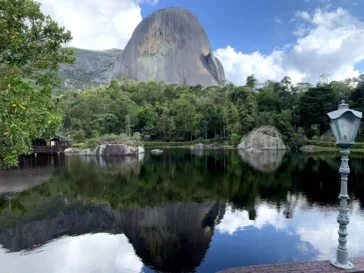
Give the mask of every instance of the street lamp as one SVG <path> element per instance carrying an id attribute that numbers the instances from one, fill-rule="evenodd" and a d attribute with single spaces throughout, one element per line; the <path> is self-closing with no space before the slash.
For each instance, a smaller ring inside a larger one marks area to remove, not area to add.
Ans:
<path id="1" fill-rule="evenodd" d="M 336 139 L 336 145 L 342 148 L 341 153 L 342 156 L 340 169 L 341 179 L 341 189 L 339 197 L 340 201 L 339 214 L 337 220 L 339 224 L 339 232 L 338 230 L 339 238 L 339 246 L 338 244 L 336 259 L 331 260 L 331 264 L 338 268 L 347 269 L 351 269 L 355 267 L 348 259 L 348 252 L 346 244 L 347 242 L 347 225 L 349 224 L 348 209 L 347 203 L 349 198 L 347 191 L 347 182 L 350 171 L 348 163 L 350 153 L 349 149 L 354 143 L 355 138 L 357 134 L 362 116 L 362 113 L 354 110 L 349 109 L 348 104 L 342 101 L 337 110 L 327 114 L 331 118 L 330 125 L 331 129 Z"/>

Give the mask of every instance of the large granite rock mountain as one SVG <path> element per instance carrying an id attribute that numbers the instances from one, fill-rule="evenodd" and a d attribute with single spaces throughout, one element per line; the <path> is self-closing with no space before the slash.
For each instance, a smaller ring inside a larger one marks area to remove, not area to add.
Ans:
<path id="1" fill-rule="evenodd" d="M 117 63 L 115 77 L 120 79 L 124 73 L 138 81 L 145 81 L 150 80 L 163 81 L 167 83 L 176 83 L 192 85 L 200 84 L 204 86 L 216 85 L 225 79 L 223 66 L 213 53 L 206 32 L 195 15 L 191 11 L 180 8 L 166 8 L 155 12 L 148 16 L 137 26 L 131 38 L 126 46 Z"/>
<path id="2" fill-rule="evenodd" d="M 73 66 L 60 65 L 62 88 L 71 89 L 93 87 L 110 83 L 112 78 L 121 78 L 124 74 L 137 81 L 146 81 L 151 80 L 162 81 L 166 83 L 175 83 L 191 85 L 200 84 L 204 86 L 216 85 L 225 80 L 225 76 L 223 67 L 219 60 L 214 56 L 207 34 L 197 18 L 191 11 L 180 8 L 166 8 L 155 12 L 148 16 L 137 26 L 124 50 L 115 49 L 98 51 L 81 49 L 75 49 L 76 62 Z"/>
<path id="3" fill-rule="evenodd" d="M 115 71 L 116 60 L 119 58 L 123 51 L 118 49 L 102 50 L 98 51 L 94 50 L 79 49 L 75 48 L 75 56 L 76 60 L 75 64 L 71 66 L 65 65 L 60 65 L 60 79 L 61 77 L 62 88 L 71 89 L 75 89 L 80 88 L 80 89 L 98 86 L 110 83 Z"/>

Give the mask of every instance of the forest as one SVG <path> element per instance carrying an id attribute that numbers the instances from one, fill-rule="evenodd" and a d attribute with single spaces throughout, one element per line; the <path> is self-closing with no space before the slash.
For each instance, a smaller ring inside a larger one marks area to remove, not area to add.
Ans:
<path id="1" fill-rule="evenodd" d="M 89 138 L 94 140 L 106 135 L 125 135 L 130 136 L 139 132 L 143 141 L 184 142 L 212 142 L 220 144 L 235 145 L 240 141 L 242 137 L 256 127 L 264 125 L 272 125 L 277 127 L 282 134 L 284 142 L 292 149 L 296 149 L 303 145 L 306 139 L 333 140 L 329 130 L 329 120 L 326 113 L 336 109 L 342 99 L 348 101 L 353 109 L 364 111 L 364 75 L 343 81 L 328 81 L 326 77 L 322 76 L 320 81 L 314 86 L 308 83 L 293 84 L 289 77 L 285 77 L 280 81 L 267 81 L 260 85 L 255 77 L 252 75 L 247 78 L 245 86 L 236 86 L 231 83 L 225 83 L 218 86 L 203 87 L 200 85 L 190 86 L 151 81 L 145 82 L 136 82 L 125 77 L 121 80 L 113 79 L 109 85 L 83 90 L 65 90 L 53 96 L 54 103 L 63 117 L 61 128 L 62 133 L 71 136 L 76 143 L 85 143 Z M 364 140 L 364 132 L 362 124 L 357 140 Z"/>
<path id="2" fill-rule="evenodd" d="M 333 140 L 329 133 L 327 113 L 337 108 L 340 100 L 344 99 L 349 102 L 351 108 L 364 111 L 364 75 L 342 81 L 330 81 L 328 75 L 322 75 L 318 84 L 300 83 L 294 84 L 288 76 L 279 81 L 267 81 L 259 84 L 254 75 L 247 77 L 245 86 L 236 86 L 228 82 L 222 82 L 217 86 L 204 87 L 200 85 L 192 86 L 151 81 L 145 82 L 137 82 L 132 80 L 125 74 L 121 80 L 113 79 L 109 85 L 83 90 L 61 90 L 59 65 L 71 65 L 75 63 L 74 49 L 62 47 L 73 39 L 71 32 L 60 26 L 49 16 L 44 15 L 40 9 L 40 4 L 32 0 L 0 0 L 1 10 L 0 25 L 0 167 L 10 167 L 16 165 L 20 156 L 32 153 L 34 139 L 50 138 L 58 132 L 72 137 L 76 146 L 90 147 L 106 139 L 127 139 L 164 142 L 204 142 L 231 145 L 237 145 L 242 137 L 259 125 L 274 125 L 281 131 L 285 144 L 296 150 L 308 140 Z M 364 132 L 362 124 L 357 140 L 364 141 Z"/>

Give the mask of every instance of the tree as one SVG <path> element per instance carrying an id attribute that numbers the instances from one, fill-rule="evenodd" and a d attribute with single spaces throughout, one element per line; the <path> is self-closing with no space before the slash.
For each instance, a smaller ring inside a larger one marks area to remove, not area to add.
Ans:
<path id="1" fill-rule="evenodd" d="M 144 137 L 144 139 L 148 139 L 152 137 L 156 134 L 156 130 L 157 114 L 154 109 L 151 105 L 146 105 L 139 111 L 138 116 L 141 128 L 142 128 L 142 133 Z"/>
<path id="2" fill-rule="evenodd" d="M 246 82 L 246 86 L 252 88 L 250 89 L 255 90 L 255 88 L 257 84 L 258 81 L 257 80 L 254 75 L 253 73 L 252 75 L 248 76 Z"/>
<path id="3" fill-rule="evenodd" d="M 344 82 L 340 81 L 333 81 L 328 84 L 331 86 L 332 90 L 333 89 L 338 101 L 343 100 L 347 101 L 349 98 L 352 92 L 352 90 L 353 88 L 348 84 Z"/>
<path id="4" fill-rule="evenodd" d="M 328 127 L 329 120 L 327 116 L 327 113 L 333 110 L 336 106 L 336 97 L 333 89 L 327 86 L 322 87 L 310 88 L 302 97 L 300 101 L 300 113 L 303 120 L 304 126 L 309 129 L 313 125 L 318 125 L 320 130 L 320 134 L 323 134 Z"/>
<path id="5" fill-rule="evenodd" d="M 291 78 L 289 76 L 285 76 L 281 81 L 280 83 L 283 89 L 283 91 L 288 92 L 292 91 L 293 87 Z"/>
<path id="6" fill-rule="evenodd" d="M 308 83 L 302 82 L 301 83 L 297 83 L 295 86 L 296 92 L 302 93 L 307 91 L 309 88 L 313 87 L 312 84 Z"/>
<path id="7" fill-rule="evenodd" d="M 360 80 L 355 90 L 351 95 L 351 96 L 349 100 L 351 102 L 349 107 L 358 111 L 364 112 L 364 76 L 362 83 Z M 364 139 L 364 122 L 361 122 L 358 134 L 358 138 L 356 138 L 360 141 L 363 141 Z"/>
<path id="8" fill-rule="evenodd" d="M 244 87 L 236 87 L 232 94 L 232 100 L 236 106 L 239 112 L 239 117 L 243 134 L 247 133 L 254 128 L 256 120 L 257 114 L 257 103 L 255 95 L 250 88 Z"/>
<path id="9" fill-rule="evenodd" d="M 59 84 L 58 71 L 60 63 L 69 64 L 74 62 L 73 50 L 61 47 L 72 39 L 70 32 L 61 27 L 48 16 L 43 15 L 40 9 L 40 5 L 32 0 L 0 0 L 0 134 L 0 154 L 4 160 L 4 166 L 8 167 L 17 163 L 17 156 L 24 154 L 29 154 L 32 149 L 31 145 L 33 139 L 52 136 L 58 129 L 62 119 L 57 113 L 51 99 L 51 90 Z"/>

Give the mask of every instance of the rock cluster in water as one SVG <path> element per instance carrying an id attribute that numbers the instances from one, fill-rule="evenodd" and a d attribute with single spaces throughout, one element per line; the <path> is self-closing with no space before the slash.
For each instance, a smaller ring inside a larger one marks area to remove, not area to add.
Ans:
<path id="1" fill-rule="evenodd" d="M 138 155 L 144 153 L 144 148 L 140 146 L 132 146 L 124 144 L 100 144 L 102 145 L 98 145 L 95 149 L 89 149 L 79 150 L 74 148 L 66 149 L 64 152 L 67 154 L 75 154 L 87 156 L 91 156 L 96 155 L 100 156 L 119 155 Z"/>

